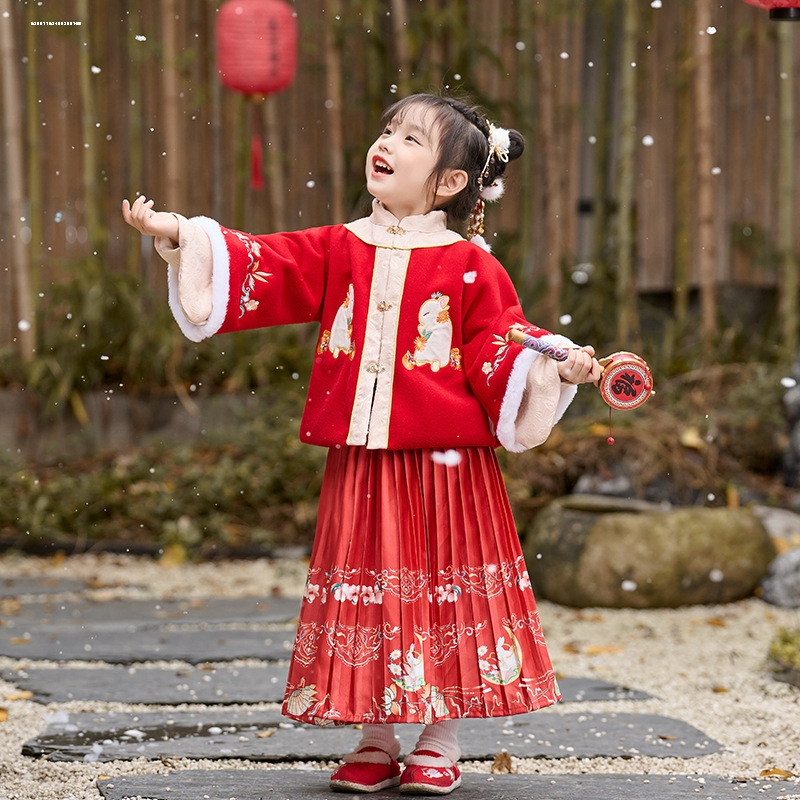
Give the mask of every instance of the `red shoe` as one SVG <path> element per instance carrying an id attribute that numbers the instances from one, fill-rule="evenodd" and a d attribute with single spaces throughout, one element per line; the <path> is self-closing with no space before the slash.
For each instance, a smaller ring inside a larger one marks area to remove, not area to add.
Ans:
<path id="1" fill-rule="evenodd" d="M 448 794 L 460 786 L 461 782 L 460 772 L 457 766 L 435 752 L 425 750 L 412 753 L 404 759 L 405 766 L 400 783 L 400 792 L 404 794 L 417 794 L 440 795 Z"/>
<path id="2" fill-rule="evenodd" d="M 330 788 L 335 791 L 345 791 L 367 793 L 376 792 L 386 788 L 397 786 L 400 782 L 400 767 L 397 760 L 391 758 L 388 754 L 376 747 L 367 747 L 345 758 L 346 762 L 333 773 L 330 780 Z"/>

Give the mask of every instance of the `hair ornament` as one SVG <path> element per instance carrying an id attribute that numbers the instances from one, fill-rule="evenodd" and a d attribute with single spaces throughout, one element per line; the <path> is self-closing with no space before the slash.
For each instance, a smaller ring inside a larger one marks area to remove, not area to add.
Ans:
<path id="1" fill-rule="evenodd" d="M 489 128 L 489 134 L 488 139 L 490 155 L 494 155 L 502 162 L 507 163 L 509 159 L 510 143 L 510 136 L 508 130 L 494 125 L 488 122 Z"/>
<path id="2" fill-rule="evenodd" d="M 480 192 L 480 197 L 487 202 L 495 202 L 503 196 L 505 188 L 502 179 L 498 178 L 491 184 L 482 188 Z"/>
<path id="3" fill-rule="evenodd" d="M 502 197 L 504 190 L 504 185 L 501 179 L 497 178 L 490 184 L 484 187 L 484 182 L 489 173 L 489 166 L 493 157 L 504 163 L 508 162 L 511 141 L 508 130 L 496 126 L 492 123 L 487 121 L 489 131 L 488 138 L 488 153 L 486 161 L 478 178 L 479 196 L 476 203 L 469 216 L 467 236 L 470 240 L 478 239 L 478 243 L 485 249 L 491 250 L 483 239 L 485 202 L 494 202 Z"/>

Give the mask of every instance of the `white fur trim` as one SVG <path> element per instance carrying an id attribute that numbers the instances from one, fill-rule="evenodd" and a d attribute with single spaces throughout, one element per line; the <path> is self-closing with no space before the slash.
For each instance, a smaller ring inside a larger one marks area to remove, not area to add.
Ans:
<path id="1" fill-rule="evenodd" d="M 219 224 L 208 217 L 194 217 L 189 221 L 196 224 L 207 234 L 211 246 L 212 268 L 212 309 L 208 320 L 201 324 L 193 324 L 185 314 L 180 302 L 178 279 L 178 274 L 171 265 L 168 269 L 169 307 L 180 329 L 189 340 L 199 342 L 217 333 L 226 317 L 229 294 L 230 270 L 230 260 L 228 250 Z"/>
<path id="2" fill-rule="evenodd" d="M 577 393 L 577 386 L 561 383 L 557 376 L 547 375 L 547 371 L 553 372 L 557 362 L 537 363 L 538 359 L 547 359 L 547 357 L 524 347 L 515 359 L 501 406 L 497 428 L 497 435 L 502 447 L 511 452 L 523 452 L 544 442 L 553 426 L 559 421 Z M 558 335 L 546 335 L 542 339 L 559 347 L 575 346 L 568 338 Z"/>
<path id="3" fill-rule="evenodd" d="M 484 250 L 489 253 L 491 253 L 491 247 L 486 241 L 482 235 L 479 234 L 472 237 L 470 241 Z"/>
<path id="4" fill-rule="evenodd" d="M 495 202 L 503 196 L 505 189 L 502 178 L 497 178 L 492 184 L 481 189 L 480 195 L 486 202 Z"/>

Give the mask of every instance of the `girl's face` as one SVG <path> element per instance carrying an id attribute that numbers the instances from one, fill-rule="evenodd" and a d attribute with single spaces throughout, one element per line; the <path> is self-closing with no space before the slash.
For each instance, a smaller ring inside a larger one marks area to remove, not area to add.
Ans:
<path id="1" fill-rule="evenodd" d="M 368 150 L 366 161 L 366 175 L 368 192 L 377 199 L 397 218 L 427 213 L 436 206 L 440 198 L 440 192 L 434 193 L 434 188 L 428 182 L 436 165 L 438 149 L 438 131 L 426 119 L 428 110 L 420 106 L 412 105 L 405 110 L 402 117 L 395 117 Z"/>

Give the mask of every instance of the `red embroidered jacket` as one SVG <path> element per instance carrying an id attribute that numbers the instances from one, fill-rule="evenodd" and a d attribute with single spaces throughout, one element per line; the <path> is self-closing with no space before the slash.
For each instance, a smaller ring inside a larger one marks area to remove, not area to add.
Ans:
<path id="1" fill-rule="evenodd" d="M 514 286 L 501 264 L 483 249 L 446 228 L 444 211 L 398 220 L 376 202 L 371 216 L 349 224 L 257 236 L 229 230 L 206 218 L 182 219 L 180 249 L 157 243 L 159 251 L 170 264 L 170 305 L 183 332 L 194 341 L 219 333 L 291 323 L 319 321 L 320 329 L 300 433 L 302 441 L 323 446 L 351 445 L 396 449 L 502 445 L 515 452 L 541 443 L 573 397 L 576 387 L 560 383 L 554 362 L 505 339 L 512 325 L 562 346 L 572 343 L 526 322 Z M 180 285 L 180 250 L 188 254 L 187 239 L 204 235 L 210 240 L 211 313 L 202 324 L 191 323 L 183 310 L 194 289 Z"/>

